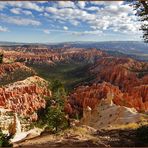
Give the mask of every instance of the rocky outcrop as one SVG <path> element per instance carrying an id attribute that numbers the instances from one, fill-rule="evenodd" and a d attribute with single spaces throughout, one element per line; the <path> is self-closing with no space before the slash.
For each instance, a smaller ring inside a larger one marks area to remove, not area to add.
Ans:
<path id="1" fill-rule="evenodd" d="M 111 57 L 107 56 L 109 57 L 103 57 L 98 60 L 95 65 L 90 68 L 91 73 L 95 74 L 94 82 L 95 82 L 93 85 L 89 86 L 82 86 L 77 88 L 70 96 L 69 103 L 66 108 L 66 110 L 70 110 L 67 112 L 72 112 L 72 107 L 76 111 L 82 112 L 84 106 L 88 105 L 92 108 L 94 108 L 96 104 L 98 104 L 101 99 L 106 98 L 106 94 L 109 92 L 113 92 L 114 96 L 113 100 L 115 104 L 122 105 L 128 107 L 133 107 L 138 111 L 147 112 L 148 110 L 148 64 L 144 62 L 135 61 L 135 60 L 127 58 L 119 58 Z M 108 82 L 109 83 L 104 83 L 104 81 Z"/>
<path id="2" fill-rule="evenodd" d="M 142 115 L 144 114 L 139 113 L 133 108 L 129 108 L 124 106 L 116 105 L 112 102 L 112 100 L 114 97 L 114 95 L 110 93 L 108 93 L 106 99 L 102 99 L 99 104 L 93 111 L 89 110 L 89 112 L 86 110 L 88 107 L 83 111 L 85 115 L 81 120 L 81 124 L 83 124 L 88 125 L 97 129 L 110 127 L 115 128 L 123 126 L 125 126 L 132 123 L 136 124 L 136 123 L 138 124 L 143 121 L 144 117 L 145 118 L 147 121 L 146 116 Z"/>
<path id="3" fill-rule="evenodd" d="M 37 116 L 34 112 L 40 108 L 45 107 L 45 105 L 46 103 L 44 98 L 46 97 L 50 97 L 51 96 L 51 92 L 48 90 L 47 89 L 47 82 L 39 77 L 35 76 L 34 77 L 30 77 L 22 81 L 19 81 L 12 84 L 6 85 L 5 87 L 1 88 L 0 89 L 0 106 L 4 108 L 10 109 L 17 113 L 18 113 L 33 120 L 37 120 Z"/>
<path id="4" fill-rule="evenodd" d="M 13 122 L 13 116 L 14 114 L 12 110 L 6 109 L 0 107 L 0 128 L 3 132 L 4 133 L 8 134 L 9 132 L 9 128 L 10 124 L 14 123 Z"/>
<path id="5" fill-rule="evenodd" d="M 51 65 L 56 63 L 57 62 L 72 62 L 70 61 L 81 62 L 86 61 L 91 63 L 95 61 L 98 57 L 105 55 L 105 53 L 99 50 L 94 49 L 86 50 L 88 49 L 76 48 L 70 48 L 54 49 L 50 49 L 43 47 L 44 48 L 38 47 L 33 47 L 31 46 L 23 47 L 24 46 L 20 47 L 12 48 L 11 50 L 8 48 L 3 48 L 4 52 L 4 57 L 8 59 L 10 59 L 10 58 L 16 61 L 22 61 L 26 63 L 30 63 L 37 64 L 46 63 Z"/>
<path id="6" fill-rule="evenodd" d="M 113 102 L 117 105 L 125 106 L 130 108 L 134 108 L 138 111 L 143 111 L 147 112 L 148 110 L 148 90 L 148 86 L 144 85 L 142 85 L 138 87 L 134 87 L 130 93 L 120 91 L 119 87 L 118 87 L 106 82 L 104 82 L 102 83 L 94 84 L 90 86 L 81 86 L 74 90 L 74 92 L 70 94 L 69 98 L 68 96 L 68 101 L 65 106 L 65 111 L 69 113 L 71 115 L 78 114 L 82 115 L 84 108 L 86 108 L 88 106 L 93 110 L 99 104 L 101 100 L 107 98 L 107 94 L 110 93 L 111 93 L 114 95 L 113 100 Z"/>
<path id="7" fill-rule="evenodd" d="M 27 78 L 29 76 L 31 76 L 35 74 L 35 72 L 31 69 L 26 66 L 25 65 L 25 64 L 17 62 L 13 62 L 15 63 L 6 63 L 0 64 L 0 85 L 3 85 L 11 83 L 15 81 L 21 80 Z"/>
<path id="8" fill-rule="evenodd" d="M 15 62 L 16 63 L 7 64 L 3 63 L 5 64 L 0 64 L 0 77 L 1 79 L 4 75 L 9 74 L 12 72 L 13 72 L 18 69 L 20 69 L 20 68 L 25 70 L 28 71 L 32 71 L 32 70 L 25 66 L 23 63 Z"/>

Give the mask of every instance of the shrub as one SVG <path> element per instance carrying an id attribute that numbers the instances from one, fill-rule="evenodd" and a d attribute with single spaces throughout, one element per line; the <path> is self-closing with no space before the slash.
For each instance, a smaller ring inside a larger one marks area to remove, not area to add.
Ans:
<path id="1" fill-rule="evenodd" d="M 65 129 L 68 125 L 67 118 L 66 120 L 65 114 L 60 107 L 50 107 L 49 106 L 48 111 L 46 115 L 47 126 L 50 130 L 51 128 L 53 132 L 54 131 L 56 132 L 62 129 Z"/>
<path id="2" fill-rule="evenodd" d="M 37 115 L 38 113 L 38 120 L 35 126 L 42 127 L 46 126 L 49 130 L 53 132 L 57 132 L 62 129 L 64 129 L 69 126 L 68 121 L 68 120 L 64 111 L 64 104 L 66 97 L 66 93 L 62 83 L 57 80 L 53 82 L 52 81 L 50 88 L 51 91 L 52 89 L 52 97 L 48 99 L 46 97 L 46 105 L 45 109 L 41 108 L 43 109 L 38 110 Z"/>

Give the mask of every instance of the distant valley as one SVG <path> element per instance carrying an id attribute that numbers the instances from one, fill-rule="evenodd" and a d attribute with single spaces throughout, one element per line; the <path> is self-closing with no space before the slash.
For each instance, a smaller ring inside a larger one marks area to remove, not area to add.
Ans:
<path id="1" fill-rule="evenodd" d="M 46 43 L 40 44 L 31 43 L 28 45 L 39 45 L 44 46 L 51 48 L 61 48 L 65 47 L 82 48 L 95 48 L 103 50 L 109 52 L 117 54 L 124 54 L 129 56 L 133 58 L 135 58 L 141 60 L 148 60 L 148 44 L 141 41 L 106 41 L 102 42 L 73 42 L 55 43 L 50 44 Z M 0 42 L 0 45 L 3 46 L 12 46 L 27 45 L 29 44 L 28 43 L 24 43 L 6 42 Z"/>

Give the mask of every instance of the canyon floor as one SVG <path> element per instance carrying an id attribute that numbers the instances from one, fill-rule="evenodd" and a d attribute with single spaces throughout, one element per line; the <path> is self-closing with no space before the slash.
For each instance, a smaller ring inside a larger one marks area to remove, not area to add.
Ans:
<path id="1" fill-rule="evenodd" d="M 87 63 L 76 63 L 72 62 L 74 63 L 57 63 L 57 64 L 53 66 L 45 64 L 40 65 L 36 64 L 28 64 L 27 66 L 35 70 L 38 76 L 39 76 L 50 82 L 51 81 L 58 79 L 60 81 L 64 84 L 65 88 L 69 91 L 73 90 L 73 88 L 77 86 L 77 84 L 83 83 L 87 81 L 87 79 L 91 79 L 88 77 L 90 77 L 88 73 L 87 73 L 89 66 L 89 64 Z"/>

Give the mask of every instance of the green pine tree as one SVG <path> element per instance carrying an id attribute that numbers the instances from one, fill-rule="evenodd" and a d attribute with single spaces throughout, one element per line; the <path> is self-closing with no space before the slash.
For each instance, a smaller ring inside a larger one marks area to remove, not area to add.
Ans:
<path id="1" fill-rule="evenodd" d="M 136 13 L 139 17 L 141 22 L 143 22 L 142 26 L 141 24 L 141 29 L 143 32 L 143 38 L 146 43 L 148 43 L 148 23 L 147 25 L 148 19 L 148 1 L 140 0 L 142 1 L 138 1 L 134 2 L 134 9 L 138 12 Z"/>

